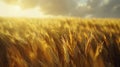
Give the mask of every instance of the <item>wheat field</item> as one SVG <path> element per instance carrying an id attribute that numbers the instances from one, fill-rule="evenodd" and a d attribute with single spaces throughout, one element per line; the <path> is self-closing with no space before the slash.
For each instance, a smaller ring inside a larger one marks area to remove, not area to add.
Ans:
<path id="1" fill-rule="evenodd" d="M 39 19 L 33 18 L 0 18 L 0 67 L 120 67 L 120 19 L 93 19 L 70 18 L 43 18 Z"/>

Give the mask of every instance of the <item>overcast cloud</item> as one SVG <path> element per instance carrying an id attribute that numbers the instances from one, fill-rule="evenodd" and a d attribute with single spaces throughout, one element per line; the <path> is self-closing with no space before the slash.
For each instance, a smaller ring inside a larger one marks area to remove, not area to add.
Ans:
<path id="1" fill-rule="evenodd" d="M 24 9 L 32 8 L 36 7 L 40 7 L 40 9 L 46 14 L 53 15 L 57 16 L 55 15 L 71 16 L 86 17 L 111 17 L 120 18 L 120 0 L 0 0 L 3 1 L 6 3 L 11 4 L 18 4 Z"/>

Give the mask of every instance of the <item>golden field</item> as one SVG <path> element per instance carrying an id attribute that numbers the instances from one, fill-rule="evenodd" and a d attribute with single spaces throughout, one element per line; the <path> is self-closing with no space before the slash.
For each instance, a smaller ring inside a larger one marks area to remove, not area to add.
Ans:
<path id="1" fill-rule="evenodd" d="M 0 67 L 120 67 L 120 19 L 90 19 L 72 18 L 44 18 L 38 19 L 32 18 L 0 18 Z"/>

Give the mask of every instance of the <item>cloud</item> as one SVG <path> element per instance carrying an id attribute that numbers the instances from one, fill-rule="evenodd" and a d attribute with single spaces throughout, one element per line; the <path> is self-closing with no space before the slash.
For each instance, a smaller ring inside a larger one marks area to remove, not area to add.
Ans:
<path id="1" fill-rule="evenodd" d="M 0 0 L 6 2 L 8 4 L 16 4 L 18 0 Z"/>
<path id="2" fill-rule="evenodd" d="M 76 0 L 5 0 L 5 2 L 11 4 L 12 3 L 16 3 L 20 5 L 23 9 L 32 8 L 38 6 L 36 7 L 40 7 L 40 8 L 44 13 L 48 14 L 59 15 L 57 14 L 63 15 L 67 15 L 74 7 L 75 9 L 76 4 Z"/>
<path id="3" fill-rule="evenodd" d="M 99 8 L 98 9 L 99 13 L 98 11 L 98 14 L 96 14 L 97 16 L 106 17 L 120 17 L 120 12 L 119 14 L 120 9 L 117 9 L 120 7 L 118 5 L 120 4 L 120 0 L 109 0 L 109 3 Z M 114 11 L 113 9 L 116 7 L 116 9 Z M 103 14 L 102 15 L 102 13 L 103 13 Z"/>
<path id="4" fill-rule="evenodd" d="M 118 17 L 119 19 L 120 15 L 120 12 L 119 14 L 120 10 L 120 4 L 119 6 L 120 0 L 94 0 L 96 1 L 92 0 L 88 0 L 87 3 L 87 5 L 85 6 L 81 6 L 83 7 L 79 6 L 79 8 L 72 14 L 76 16 L 88 17 L 90 14 L 90 17 L 104 17 L 102 18 L 107 17 L 112 17 L 110 18 Z"/>
<path id="5" fill-rule="evenodd" d="M 119 3 L 120 5 L 120 0 L 2 0 L 5 2 L 11 4 L 18 4 L 24 9 L 32 8 L 37 7 L 41 8 L 39 9 L 42 10 L 45 14 L 54 15 L 67 15 L 83 17 L 87 16 L 88 17 L 120 17 L 120 7 Z"/>
<path id="6" fill-rule="evenodd" d="M 73 0 L 46 0 L 42 1 L 44 0 L 38 0 L 40 1 L 39 4 L 40 5 L 42 10 L 47 13 L 50 14 L 48 13 L 53 14 L 58 15 L 56 14 L 67 15 L 70 11 L 71 13 L 71 9 L 72 10 L 75 8 L 76 4 L 77 3 Z"/>

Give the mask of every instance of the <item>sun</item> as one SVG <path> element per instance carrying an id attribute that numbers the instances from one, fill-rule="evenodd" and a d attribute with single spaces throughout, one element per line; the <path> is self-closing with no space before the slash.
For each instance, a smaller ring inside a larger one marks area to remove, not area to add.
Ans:
<path id="1" fill-rule="evenodd" d="M 48 16 L 44 14 L 40 9 L 40 7 L 36 6 L 37 7 L 27 9 L 23 9 L 19 4 L 13 5 L 8 4 L 1 2 L 0 3 L 0 10 L 1 8 L 0 12 L 0 16 L 7 17 L 43 17 Z"/>
<path id="2" fill-rule="evenodd" d="M 45 15 L 40 9 L 39 7 L 36 7 L 32 8 L 24 10 L 21 11 L 22 14 L 28 17 L 44 17 Z"/>
<path id="3" fill-rule="evenodd" d="M 23 9 L 18 5 L 17 5 L 13 6 L 13 8 L 14 12 L 13 10 L 14 14 L 14 16 L 19 17 L 44 17 L 45 16 L 43 12 L 41 11 L 40 11 L 39 7 L 36 7 L 27 9 Z"/>

